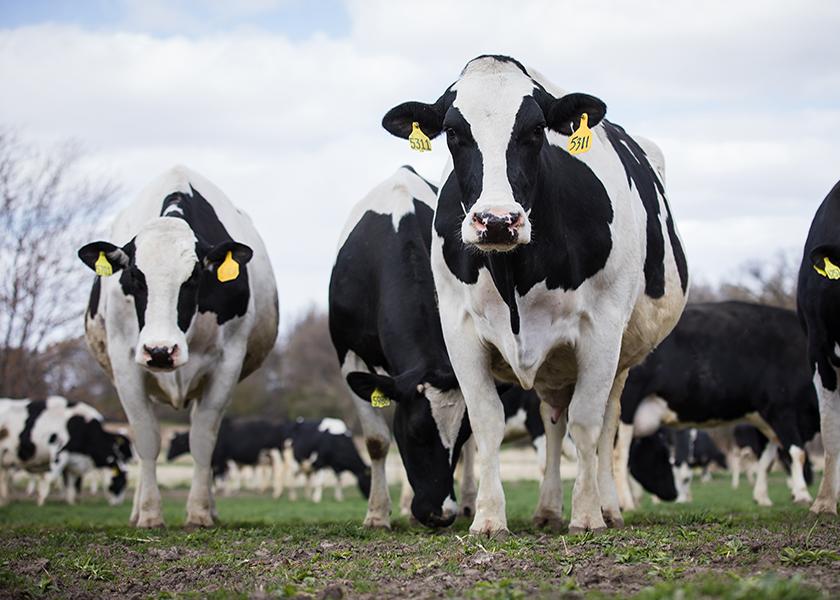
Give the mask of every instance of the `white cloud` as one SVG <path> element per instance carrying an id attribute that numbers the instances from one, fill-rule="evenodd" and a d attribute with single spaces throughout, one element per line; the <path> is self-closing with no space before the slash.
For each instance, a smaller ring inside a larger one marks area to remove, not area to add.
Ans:
<path id="1" fill-rule="evenodd" d="M 509 53 L 540 70 L 563 88 L 592 92 L 604 98 L 615 121 L 658 142 L 665 150 L 670 198 L 686 241 L 693 271 L 715 279 L 745 260 L 802 244 L 812 213 L 838 176 L 840 114 L 837 31 L 840 4 L 815 3 L 806 10 L 785 2 L 636 2 L 632 4 L 581 2 L 406 2 L 354 0 L 347 4 L 353 26 L 346 37 L 335 39 L 318 34 L 297 42 L 258 30 L 161 37 L 126 32 L 89 31 L 67 26 L 38 26 L 0 31 L 0 77 L 6 84 L 0 98 L 2 120 L 38 142 L 75 137 L 91 151 L 88 164 L 121 180 L 128 201 L 147 181 L 175 162 L 187 164 L 209 176 L 254 218 L 267 241 L 278 276 L 282 308 L 286 318 L 311 302 L 326 305 L 327 284 L 338 235 L 351 205 L 400 164 L 412 163 L 429 178 L 437 179 L 447 154 L 442 142 L 431 155 L 417 155 L 378 126 L 383 113 L 395 104 L 408 99 L 433 100 L 453 81 L 467 59 L 484 52 Z M 169 3 L 131 3 L 149 19 L 181 21 L 195 17 L 182 10 L 163 14 Z M 260 13 L 266 0 L 256 0 L 241 11 Z"/>

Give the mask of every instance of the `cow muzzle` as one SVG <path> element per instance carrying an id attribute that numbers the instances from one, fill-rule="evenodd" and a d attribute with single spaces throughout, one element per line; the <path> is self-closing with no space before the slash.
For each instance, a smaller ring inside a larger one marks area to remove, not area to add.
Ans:
<path id="1" fill-rule="evenodd" d="M 487 208 L 474 207 L 468 214 L 462 225 L 462 239 L 465 244 L 473 245 L 484 251 L 499 251 L 503 252 L 512 250 L 519 245 L 530 243 L 530 224 L 524 210 L 517 204 L 511 204 L 502 206 Z"/>
<path id="2" fill-rule="evenodd" d="M 181 345 L 176 343 L 172 344 L 162 343 L 142 343 L 139 350 L 136 353 L 136 362 L 154 371 L 170 371 L 182 366 L 186 361 L 186 357 Z"/>

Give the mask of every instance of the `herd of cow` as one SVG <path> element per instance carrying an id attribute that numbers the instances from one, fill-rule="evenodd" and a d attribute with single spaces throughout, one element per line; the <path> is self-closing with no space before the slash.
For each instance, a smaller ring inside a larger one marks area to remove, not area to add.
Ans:
<path id="1" fill-rule="evenodd" d="M 231 463 L 254 464 L 267 455 L 278 473 L 292 462 L 300 472 L 351 471 L 369 500 L 365 526 L 390 527 L 391 505 L 384 463 L 393 437 L 406 471 L 411 515 L 428 527 L 447 526 L 459 513 L 473 516 L 471 532 L 492 535 L 508 531 L 499 455 L 507 421 L 523 420 L 540 457 L 542 480 L 534 518 L 536 525 L 580 531 L 622 526 L 622 510 L 635 506 L 630 475 L 661 499 L 686 498 L 687 466 L 723 461 L 704 434 L 661 429 L 743 422 L 756 428 L 735 430 L 725 448 L 734 459 L 738 440 L 759 452 L 754 499 L 768 504 L 766 472 L 778 453 L 789 468 L 792 499 L 809 504 L 810 466 L 804 444 L 821 431 L 826 463 L 813 511 L 836 514 L 840 463 L 840 403 L 837 372 L 840 367 L 840 242 L 840 186 L 835 187 L 818 210 L 806 242 L 798 285 L 798 312 L 736 302 L 686 305 L 689 281 L 686 258 L 665 193 L 664 159 L 657 146 L 604 119 L 607 105 L 595 96 L 563 91 L 509 56 L 481 56 L 471 61 L 434 103 L 405 102 L 385 114 L 383 128 L 421 148 L 443 133 L 451 158 L 437 186 L 403 166 L 355 205 L 340 237 L 329 288 L 329 325 L 342 373 L 359 415 L 370 466 L 365 465 L 342 422 L 333 421 L 260 424 L 260 434 L 224 417 L 234 384 L 256 370 L 275 343 L 278 324 L 277 288 L 268 254 L 251 220 L 207 179 L 180 166 L 153 182 L 115 219 L 108 241 L 88 243 L 77 254 L 96 274 L 85 319 L 86 336 L 93 355 L 112 379 L 133 432 L 133 442 L 103 429 L 101 416 L 91 407 L 54 397 L 45 401 L 5 400 L 0 403 L 0 494 L 6 498 L 8 473 L 16 468 L 49 473 L 45 481 L 67 478 L 69 491 L 83 471 L 99 466 L 113 470 L 109 491 L 118 497 L 126 488 L 125 463 L 135 449 L 140 465 L 130 522 L 139 527 L 163 526 L 156 467 L 162 441 L 153 401 L 191 410 L 191 429 L 170 443 L 170 456 L 189 449 L 195 462 L 187 504 L 187 524 L 210 527 L 216 520 L 212 483 Z M 560 462 L 568 432 L 577 461 L 570 522 L 564 522 Z M 455 467 L 464 461 L 459 504 L 455 491 Z M 394 402 L 393 424 L 380 408 Z"/>

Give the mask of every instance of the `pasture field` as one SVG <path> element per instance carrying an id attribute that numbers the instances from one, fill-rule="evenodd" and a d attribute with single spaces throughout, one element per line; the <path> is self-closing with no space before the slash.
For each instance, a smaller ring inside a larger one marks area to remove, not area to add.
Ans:
<path id="1" fill-rule="evenodd" d="M 330 489 L 320 505 L 248 494 L 217 500 L 222 526 L 211 530 L 183 529 L 185 490 L 164 492 L 167 529 L 145 531 L 126 527 L 130 503 L 114 508 L 101 499 L 86 497 L 78 507 L 67 507 L 56 498 L 40 509 L 27 499 L 0 509 L 0 597 L 90 598 L 115 597 L 409 597 L 524 598 L 528 597 L 749 598 L 801 598 L 840 597 L 840 519 L 813 516 L 803 507 L 791 505 L 782 475 L 775 474 L 770 482 L 774 508 L 759 508 L 751 502 L 749 485 L 733 491 L 725 474 L 704 485 L 695 481 L 692 505 L 652 504 L 646 499 L 642 509 L 627 515 L 627 528 L 594 535 L 564 536 L 533 529 L 529 519 L 537 499 L 537 482 L 506 483 L 509 523 L 513 535 L 505 540 L 489 540 L 468 535 L 469 520 L 461 519 L 451 529 L 434 533 L 396 517 L 393 532 L 364 530 L 360 525 L 366 503 L 354 490 L 343 503 L 334 503 Z M 566 482 L 567 499 L 572 482 Z"/>

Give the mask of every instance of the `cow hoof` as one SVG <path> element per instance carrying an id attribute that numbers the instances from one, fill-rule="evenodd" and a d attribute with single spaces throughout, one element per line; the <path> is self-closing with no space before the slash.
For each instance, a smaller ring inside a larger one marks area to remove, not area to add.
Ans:
<path id="1" fill-rule="evenodd" d="M 811 507 L 810 511 L 815 514 L 827 514 L 837 516 L 837 502 L 830 500 L 828 501 L 818 498 Z"/>
<path id="2" fill-rule="evenodd" d="M 534 516 L 532 521 L 535 527 L 548 529 L 554 532 L 561 533 L 568 531 L 568 523 L 562 517 L 551 514 L 534 515 Z"/>
<path id="3" fill-rule="evenodd" d="M 217 525 L 211 513 L 199 513 L 197 514 L 192 514 L 188 515 L 185 525 L 186 528 L 208 528 Z"/>
<path id="4" fill-rule="evenodd" d="M 764 507 L 772 507 L 773 505 L 772 501 L 768 499 L 755 499 L 755 501 L 759 506 Z"/>
<path id="5" fill-rule="evenodd" d="M 470 534 L 478 536 L 482 536 L 498 540 L 507 539 L 511 534 L 504 523 L 500 523 L 489 520 L 480 525 L 473 524 L 470 529 Z"/>
<path id="6" fill-rule="evenodd" d="M 136 527 L 143 529 L 161 528 L 165 527 L 164 519 L 159 515 L 149 515 L 145 516 L 141 515 L 136 522 Z"/>
<path id="7" fill-rule="evenodd" d="M 379 529 L 390 530 L 391 528 L 390 521 L 387 517 L 385 518 L 380 517 L 371 515 L 368 515 L 363 522 L 363 526 L 367 528 L 374 529 Z"/>
<path id="8" fill-rule="evenodd" d="M 603 516 L 607 528 L 614 529 L 619 529 L 624 528 L 625 525 L 624 520 L 621 515 L 615 516 L 611 516 L 610 514 L 604 513 Z"/>
<path id="9" fill-rule="evenodd" d="M 594 534 L 604 533 L 608 529 L 602 526 L 591 528 L 592 527 L 574 526 L 570 526 L 568 531 L 569 535 L 576 535 L 583 534 L 587 532 L 590 532 Z"/>

